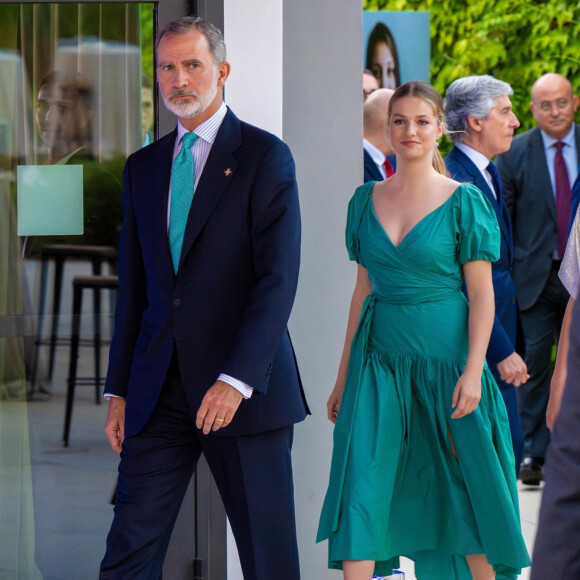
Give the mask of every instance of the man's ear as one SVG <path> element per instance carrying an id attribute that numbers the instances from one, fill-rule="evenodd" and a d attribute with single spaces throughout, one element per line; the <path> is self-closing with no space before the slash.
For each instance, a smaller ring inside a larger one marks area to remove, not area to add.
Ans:
<path id="1" fill-rule="evenodd" d="M 218 73 L 217 83 L 218 87 L 223 87 L 226 81 L 229 76 L 231 68 L 230 63 L 225 61 L 217 65 Z"/>
<path id="2" fill-rule="evenodd" d="M 474 132 L 481 132 L 482 130 L 481 120 L 469 115 L 467 117 L 467 128 Z"/>

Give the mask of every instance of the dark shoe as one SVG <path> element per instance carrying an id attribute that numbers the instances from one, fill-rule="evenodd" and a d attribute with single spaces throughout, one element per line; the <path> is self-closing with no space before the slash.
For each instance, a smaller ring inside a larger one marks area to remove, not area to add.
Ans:
<path id="1" fill-rule="evenodd" d="M 541 463 L 534 461 L 531 457 L 527 457 L 521 462 L 519 477 L 523 484 L 535 486 L 539 486 L 543 478 L 542 467 Z"/>

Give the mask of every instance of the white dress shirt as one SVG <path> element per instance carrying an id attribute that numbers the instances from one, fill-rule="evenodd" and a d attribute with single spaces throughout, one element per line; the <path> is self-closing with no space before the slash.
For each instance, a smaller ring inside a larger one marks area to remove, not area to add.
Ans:
<path id="1" fill-rule="evenodd" d="M 192 153 L 195 172 L 194 194 L 204 167 L 221 124 L 227 112 L 226 104 L 222 102 L 221 106 L 212 116 L 197 127 L 194 132 L 199 138 L 192 144 Z M 251 397 L 253 393 L 253 388 L 238 379 L 222 373 L 218 376 L 218 380 L 225 382 L 237 390 L 247 399 Z M 177 135 L 174 148 L 173 159 L 175 159 L 182 147 L 182 138 L 187 131 L 178 121 L 177 131 Z M 170 187 L 167 212 L 167 225 L 169 228 L 169 222 L 171 203 L 171 189 Z M 105 392 L 105 397 L 108 398 L 114 395 Z"/>
<path id="2" fill-rule="evenodd" d="M 492 177 L 487 168 L 490 162 L 488 158 L 480 152 L 465 144 L 461 143 L 456 143 L 455 146 L 461 151 L 474 163 L 491 190 L 496 200 L 498 199 L 498 193 L 495 189 Z"/>

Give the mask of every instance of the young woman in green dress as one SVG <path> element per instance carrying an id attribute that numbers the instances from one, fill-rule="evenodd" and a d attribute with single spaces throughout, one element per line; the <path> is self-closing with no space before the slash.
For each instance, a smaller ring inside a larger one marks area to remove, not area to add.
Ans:
<path id="1" fill-rule="evenodd" d="M 499 230 L 493 209 L 477 187 L 448 179 L 436 142 L 444 132 L 442 99 L 435 89 L 426 83 L 414 81 L 397 88 L 389 104 L 385 130 L 397 157 L 397 173 L 381 183 L 370 182 L 358 188 L 349 204 L 346 239 L 349 256 L 358 263 L 357 280 L 350 307 L 345 344 L 334 389 L 328 401 L 328 417 L 334 424 L 334 448 L 329 485 L 321 517 L 318 540 L 329 539 L 329 567 L 343 569 L 345 580 L 369 580 L 375 574 L 388 575 L 399 565 L 399 555 L 414 559 L 416 576 L 421 580 L 514 579 L 530 561 L 521 533 L 514 463 L 508 421 L 501 394 L 484 360 L 495 311 L 490 263 L 499 257 Z M 463 278 L 468 289 L 469 304 L 461 292 Z"/>

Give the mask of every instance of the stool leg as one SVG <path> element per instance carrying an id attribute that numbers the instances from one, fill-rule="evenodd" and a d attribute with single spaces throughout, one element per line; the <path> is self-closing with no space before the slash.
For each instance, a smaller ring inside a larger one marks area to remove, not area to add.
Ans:
<path id="1" fill-rule="evenodd" d="M 101 302 L 100 289 L 94 287 L 93 294 L 93 310 L 94 356 L 95 380 L 95 400 L 96 404 L 101 404 L 100 395 L 100 355 L 101 333 Z M 93 271 L 93 275 L 97 276 L 101 274 L 102 266 L 102 259 L 96 258 L 92 260 Z"/>
<path id="2" fill-rule="evenodd" d="M 101 334 L 101 295 L 99 289 L 95 288 L 93 297 L 94 301 L 94 354 L 95 376 L 95 400 L 96 404 L 101 404 L 100 393 L 100 385 L 101 381 L 100 368 Z"/>
<path id="3" fill-rule="evenodd" d="M 62 283 L 64 264 L 64 259 L 60 256 L 55 259 L 55 271 L 54 288 L 52 314 L 53 315 L 50 342 L 49 366 L 48 373 L 48 378 L 52 379 L 53 374 L 56 346 L 61 297 Z"/>
<path id="4" fill-rule="evenodd" d="M 80 326 L 82 307 L 82 287 L 79 285 L 74 285 L 73 300 L 73 314 L 70 351 L 69 360 L 69 369 L 67 390 L 63 442 L 64 446 L 68 447 L 74 397 L 79 350 L 79 344 Z"/>
<path id="5" fill-rule="evenodd" d="M 42 341 L 42 336 L 44 317 L 44 309 L 46 297 L 47 280 L 48 272 L 48 260 L 43 258 L 41 265 L 41 279 L 39 297 L 38 314 L 37 331 L 34 346 L 33 357 L 30 380 L 30 389 L 27 394 L 29 398 L 33 397 L 38 369 L 39 353 Z"/>

